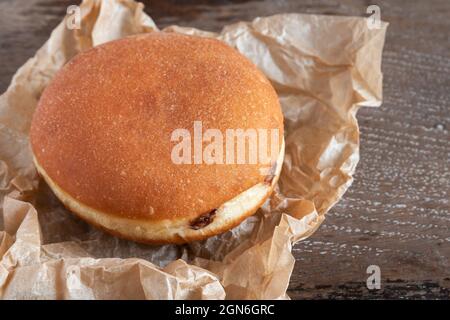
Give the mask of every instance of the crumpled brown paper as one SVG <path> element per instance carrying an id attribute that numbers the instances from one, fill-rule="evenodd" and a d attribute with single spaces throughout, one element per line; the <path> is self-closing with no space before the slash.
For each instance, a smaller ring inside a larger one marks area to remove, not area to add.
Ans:
<path id="1" fill-rule="evenodd" d="M 272 82 L 279 95 L 285 117 L 286 137 L 286 156 L 277 191 L 259 212 L 234 229 L 205 241 L 184 245 L 148 246 L 117 239 L 91 227 L 67 212 L 44 183 L 39 181 L 32 163 L 28 140 L 28 132 L 32 115 L 41 93 L 56 72 L 75 54 L 96 45 L 132 34 L 159 30 L 143 10 L 143 5 L 130 0 L 85 0 L 81 6 L 81 30 L 69 30 L 66 26 L 67 16 L 52 33 L 48 41 L 15 75 L 9 88 L 0 98 L 0 195 L 2 210 L 0 219 L 0 298 L 8 299 L 284 299 L 295 260 L 291 252 L 293 244 L 311 235 L 324 219 L 324 215 L 340 198 L 352 182 L 352 175 L 358 162 L 359 132 L 355 115 L 359 105 L 376 106 L 381 105 L 382 77 L 380 69 L 382 50 L 387 24 L 383 22 L 380 29 L 370 30 L 364 18 L 285 14 L 228 25 L 219 34 L 175 26 L 162 30 L 217 38 L 236 48 L 255 63 Z"/>

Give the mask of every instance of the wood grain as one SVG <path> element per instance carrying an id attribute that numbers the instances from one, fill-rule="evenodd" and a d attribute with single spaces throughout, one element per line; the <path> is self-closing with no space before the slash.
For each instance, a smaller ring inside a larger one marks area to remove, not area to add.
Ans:
<path id="1" fill-rule="evenodd" d="M 218 31 L 227 23 L 285 12 L 296 12 L 363 16 L 369 3 L 380 5 L 382 19 L 390 23 L 383 58 L 384 86 L 384 102 L 381 108 L 362 108 L 358 115 L 361 131 L 361 158 L 353 184 L 340 203 L 332 209 L 323 225 L 312 237 L 296 245 L 294 251 L 297 261 L 288 292 L 292 298 L 379 298 L 450 299 L 450 291 L 450 29 L 450 2 L 446 0 L 422 1 L 360 1 L 356 0 L 284 1 L 154 1 L 146 4 L 146 11 L 160 27 L 176 24 Z M 16 69 L 32 56 L 48 37 L 50 32 L 61 19 L 71 1 L 41 0 L 0 0 L 0 91 L 4 91 Z M 373 264 L 381 267 L 382 289 L 370 291 L 366 288 L 366 268 Z"/>

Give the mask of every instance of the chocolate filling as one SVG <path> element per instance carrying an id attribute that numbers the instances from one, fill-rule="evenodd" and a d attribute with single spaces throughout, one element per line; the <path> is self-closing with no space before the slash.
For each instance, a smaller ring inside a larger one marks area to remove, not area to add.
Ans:
<path id="1" fill-rule="evenodd" d="M 217 209 L 214 209 L 204 214 L 195 219 L 190 222 L 190 227 L 195 230 L 198 230 L 205 227 L 211 223 L 212 223 L 216 214 Z"/>
<path id="2" fill-rule="evenodd" d="M 274 162 L 271 167 L 269 171 L 267 176 L 265 177 L 264 182 L 270 185 L 275 177 L 276 174 L 277 164 L 278 163 Z"/>

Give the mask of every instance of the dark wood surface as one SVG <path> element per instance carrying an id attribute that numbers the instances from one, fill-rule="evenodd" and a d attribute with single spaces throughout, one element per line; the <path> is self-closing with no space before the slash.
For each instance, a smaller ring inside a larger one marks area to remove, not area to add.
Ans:
<path id="1" fill-rule="evenodd" d="M 380 5 L 382 19 L 390 23 L 383 57 L 384 87 L 384 102 L 381 108 L 362 108 L 358 114 L 361 131 L 361 158 L 353 184 L 342 200 L 332 209 L 323 225 L 312 237 L 296 245 L 294 251 L 297 260 L 288 293 L 293 299 L 312 298 L 450 298 L 450 27 L 450 1 L 365 1 L 357 0 L 335 1 L 331 0 L 309 1 L 197 1 L 183 0 L 153 1 L 146 3 L 146 11 L 160 27 L 176 24 L 218 31 L 227 23 L 285 12 L 296 12 L 364 16 L 369 3 Z M 0 92 L 5 91 L 13 74 L 44 42 L 65 13 L 67 6 L 78 1 L 36 0 L 0 0 Z M 381 290 L 369 291 L 366 287 L 366 267 L 373 264 L 380 266 L 382 283 Z"/>

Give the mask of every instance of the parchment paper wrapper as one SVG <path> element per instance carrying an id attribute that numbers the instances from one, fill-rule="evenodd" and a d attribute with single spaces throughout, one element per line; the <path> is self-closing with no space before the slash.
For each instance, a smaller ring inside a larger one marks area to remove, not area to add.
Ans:
<path id="1" fill-rule="evenodd" d="M 311 235 L 324 219 L 324 214 L 338 201 L 349 186 L 358 160 L 359 132 L 355 115 L 359 105 L 380 106 L 382 93 L 381 56 L 387 24 L 383 22 L 380 29 L 369 30 L 365 18 L 285 14 L 225 26 L 220 34 L 175 26 L 162 30 L 217 38 L 234 47 L 254 62 L 272 82 L 279 95 L 285 117 L 286 155 L 277 191 L 259 212 L 234 229 L 205 241 L 184 245 L 148 246 L 117 239 L 89 226 L 66 211 L 45 184 L 37 178 L 28 143 L 28 132 L 32 115 L 43 90 L 58 70 L 74 55 L 93 46 L 128 35 L 159 30 L 143 10 L 143 5 L 129 0 L 85 0 L 81 6 L 81 30 L 68 30 L 65 18 L 38 52 L 17 71 L 8 89 L 0 98 L 0 197 L 2 212 L 0 216 L 0 287 L 0 297 L 6 299 L 284 299 L 295 260 L 291 252 L 293 244 Z"/>

